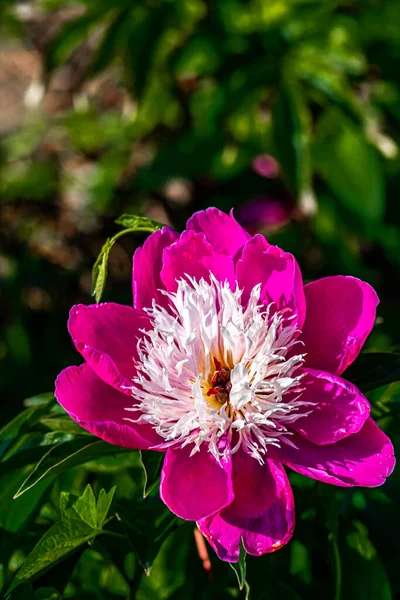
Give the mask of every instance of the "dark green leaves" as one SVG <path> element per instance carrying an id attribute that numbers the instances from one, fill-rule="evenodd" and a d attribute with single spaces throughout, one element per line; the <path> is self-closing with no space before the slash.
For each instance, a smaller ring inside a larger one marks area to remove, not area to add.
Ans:
<path id="1" fill-rule="evenodd" d="M 125 228 L 112 237 L 106 240 L 93 267 L 92 276 L 92 294 L 95 298 L 96 302 L 99 302 L 104 292 L 107 276 L 109 254 L 116 241 L 121 237 L 129 233 L 142 232 L 151 233 L 163 227 L 163 225 L 155 221 L 140 216 L 124 214 L 116 220 L 117 224 L 121 225 Z"/>
<path id="2" fill-rule="evenodd" d="M 146 498 L 157 486 L 160 480 L 160 475 L 162 464 L 164 457 L 163 453 L 148 451 L 140 451 L 140 459 L 144 473 L 144 478 L 143 497 Z"/>
<path id="3" fill-rule="evenodd" d="M 155 497 L 148 497 L 145 502 L 139 502 L 134 505 L 128 502 L 121 502 L 118 508 L 118 517 L 122 527 L 129 540 L 131 546 L 137 556 L 140 563 L 147 575 L 149 574 L 153 563 L 162 545 L 167 538 L 179 525 L 182 522 L 166 508 L 159 498 Z"/>
<path id="4" fill-rule="evenodd" d="M 116 488 L 106 494 L 104 490 L 101 490 L 97 503 L 91 485 L 88 485 L 83 494 L 71 504 L 72 498 L 66 493 L 61 495 L 61 520 L 48 529 L 21 566 L 12 585 L 11 590 L 21 583 L 27 581 L 85 543 L 93 539 L 101 533 L 107 519 L 107 515 Z"/>
<path id="5" fill-rule="evenodd" d="M 343 206 L 365 222 L 377 223 L 383 218 L 385 206 L 385 184 L 381 160 L 377 152 L 348 118 L 340 112 L 332 110 L 320 121 L 317 133 L 317 138 L 313 150 L 314 161 L 317 169 Z"/>
<path id="6" fill-rule="evenodd" d="M 388 579 L 376 550 L 369 537 L 367 528 L 360 521 L 355 521 L 346 534 L 346 539 L 342 546 L 343 584 L 340 600 L 373 600 L 379 597 L 379 600 L 392 600 L 392 596 Z"/>
<path id="7" fill-rule="evenodd" d="M 345 372 L 344 377 L 354 383 L 362 392 L 366 393 L 380 387 L 400 380 L 400 353 L 365 353 L 360 355 L 352 365 Z"/>
<path id="8" fill-rule="evenodd" d="M 129 452 L 128 449 L 117 447 L 102 441 L 97 441 L 89 442 L 86 437 L 78 438 L 53 446 L 48 450 L 30 473 L 18 490 L 14 497 L 17 498 L 30 489 L 42 480 L 59 474 L 66 470 L 103 457 Z"/>
<path id="9" fill-rule="evenodd" d="M 307 198 L 312 194 L 312 173 L 310 149 L 311 117 L 301 85 L 295 82 L 283 82 L 279 97 L 273 106 L 272 119 L 273 135 L 277 158 L 281 163 L 286 181 L 290 190 L 295 194 L 300 201 L 307 202 Z"/>

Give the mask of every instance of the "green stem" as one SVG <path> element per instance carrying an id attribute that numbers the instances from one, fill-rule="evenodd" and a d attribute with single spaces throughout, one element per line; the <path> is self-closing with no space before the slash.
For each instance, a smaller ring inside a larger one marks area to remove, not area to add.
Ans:
<path id="1" fill-rule="evenodd" d="M 334 560 L 335 578 L 335 593 L 334 600 L 341 600 L 342 590 L 342 569 L 340 552 L 336 534 L 332 531 L 329 535 L 329 541 L 331 542 L 332 546 Z"/>

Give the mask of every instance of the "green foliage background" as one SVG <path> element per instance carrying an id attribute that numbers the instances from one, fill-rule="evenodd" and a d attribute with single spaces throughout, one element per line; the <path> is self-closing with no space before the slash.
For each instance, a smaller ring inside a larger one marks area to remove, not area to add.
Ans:
<path id="1" fill-rule="evenodd" d="M 292 542 L 277 553 L 240 564 L 237 573 L 210 553 L 211 570 L 204 567 L 195 542 L 193 524 L 180 522 L 163 507 L 157 493 L 159 465 L 152 456 L 117 449 L 100 442 L 72 423 L 49 395 L 35 395 L 52 390 L 55 377 L 63 367 L 80 362 L 65 329 L 70 305 L 91 302 L 91 269 L 104 242 L 128 222 L 113 223 L 123 213 L 144 215 L 181 229 L 190 214 L 205 207 L 236 208 L 244 220 L 250 213 L 248 202 L 255 198 L 282 208 L 287 218 L 273 228 L 254 217 L 251 228 L 266 231 L 270 240 L 297 255 L 306 281 L 335 273 L 352 274 L 372 283 L 381 297 L 376 328 L 367 343 L 367 352 L 347 375 L 360 386 L 372 402 L 374 416 L 399 447 L 400 359 L 399 355 L 400 193 L 400 3 L 396 0 L 87 0 L 74 3 L 57 0 L 38 0 L 23 4 L 5 0 L 1 4 L 0 82 L 4 83 L 4 99 L 14 83 L 3 78 L 6 62 L 23 54 L 34 57 L 41 74 L 29 75 L 14 116 L 0 117 L 0 396 L 2 400 L 0 442 L 0 594 L 11 599 L 226 599 L 230 598 L 277 599 L 387 600 L 400 598 L 400 491 L 397 471 L 380 489 L 338 489 L 291 474 L 298 522 Z M 130 257 L 145 233 L 121 236 L 110 252 L 104 299 L 130 304 Z M 261 175 L 252 162 L 260 155 L 273 156 L 280 170 Z M 12 72 L 22 77 L 23 68 L 13 63 Z"/>

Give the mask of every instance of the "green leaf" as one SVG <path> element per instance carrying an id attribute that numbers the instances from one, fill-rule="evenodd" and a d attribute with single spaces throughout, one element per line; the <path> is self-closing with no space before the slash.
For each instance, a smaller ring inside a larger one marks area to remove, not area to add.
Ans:
<path id="1" fill-rule="evenodd" d="M 73 434 L 80 435 L 84 435 L 94 437 L 91 433 L 86 430 L 68 416 L 62 417 L 64 416 L 57 417 L 47 416 L 40 419 L 40 423 L 50 430 L 57 433 Z"/>
<path id="2" fill-rule="evenodd" d="M 100 302 L 104 292 L 107 277 L 108 267 L 108 262 L 109 254 L 114 243 L 111 238 L 108 238 L 104 244 L 94 264 L 92 272 L 92 295 L 94 296 L 97 303 Z"/>
<path id="3" fill-rule="evenodd" d="M 116 241 L 121 237 L 129 233 L 140 232 L 147 232 L 151 233 L 163 227 L 163 225 L 155 221 L 140 216 L 124 214 L 116 220 L 116 223 L 125 226 L 124 230 L 117 233 L 112 238 L 108 238 L 104 244 L 96 261 L 93 267 L 92 276 L 92 295 L 95 296 L 96 302 L 99 302 L 104 292 L 107 276 L 109 255 L 112 248 Z"/>
<path id="4" fill-rule="evenodd" d="M 385 183 L 383 169 L 380 157 L 374 147 L 369 144 L 360 130 L 342 113 L 337 110 L 332 110 L 320 121 L 317 132 L 317 138 L 313 150 L 314 161 L 317 169 L 340 202 L 355 215 L 362 218 L 364 222 L 371 222 L 375 226 L 383 217 L 385 209 Z"/>
<path id="5" fill-rule="evenodd" d="M 124 214 L 115 220 L 115 223 L 121 225 L 126 228 L 139 230 L 148 229 L 149 232 L 153 232 L 157 230 L 162 229 L 165 225 L 154 220 L 138 215 Z"/>
<path id="6" fill-rule="evenodd" d="M 42 482 L 37 486 L 22 497 L 14 500 L 13 496 L 26 478 L 29 467 L 23 469 L 18 469 L 0 477 L 0 527 L 4 530 L 15 533 L 21 530 L 25 525 L 27 521 L 31 520 L 36 514 L 39 508 L 39 503 L 47 489 L 52 483 L 52 478 Z"/>
<path id="7" fill-rule="evenodd" d="M 395 382 L 400 381 L 400 353 L 365 353 L 360 355 L 356 360 L 344 373 L 344 378 L 354 383 L 364 394 L 382 386 Z"/>
<path id="8" fill-rule="evenodd" d="M 22 434 L 30 430 L 43 416 L 48 414 L 49 406 L 54 399 L 53 393 L 44 402 L 36 406 L 33 406 L 23 411 L 0 429 L 0 456 L 3 455 L 6 450 L 13 439 Z"/>
<path id="9" fill-rule="evenodd" d="M 118 516 L 123 530 L 127 536 L 131 546 L 147 575 L 149 575 L 153 563 L 162 545 L 172 532 L 178 527 L 181 522 L 163 503 L 157 496 L 147 498 L 146 501 L 134 503 L 131 501 L 119 501 Z"/>
<path id="10" fill-rule="evenodd" d="M 88 483 L 83 494 L 75 503 L 74 506 L 75 510 L 83 521 L 88 524 L 91 528 L 95 529 L 97 526 L 97 513 L 96 500 L 92 488 Z M 63 513 L 66 514 L 67 510 Z"/>
<path id="11" fill-rule="evenodd" d="M 230 567 L 235 571 L 237 577 L 239 588 L 242 592 L 243 588 L 245 591 L 245 596 L 246 600 L 249 600 L 250 594 L 250 587 L 246 579 L 246 553 L 244 549 L 242 541 L 241 540 L 240 549 L 240 553 L 239 558 L 237 563 L 229 563 Z"/>
<path id="12" fill-rule="evenodd" d="M 18 490 L 14 497 L 17 498 L 36 485 L 42 480 L 59 474 L 66 470 L 96 459 L 119 454 L 129 452 L 129 449 L 114 446 L 102 441 L 88 442 L 88 439 L 85 437 L 60 444 L 51 448 L 43 457 L 30 473 Z"/>
<path id="13" fill-rule="evenodd" d="M 104 500 L 102 503 L 100 520 L 91 486 L 87 486 L 81 497 L 77 499 L 71 507 L 65 509 L 65 495 L 62 504 L 62 520 L 56 523 L 48 529 L 25 560 L 17 574 L 11 586 L 10 591 L 20 584 L 32 578 L 84 544 L 102 533 L 100 522 L 104 522 Z M 110 494 L 115 493 L 112 489 Z"/>
<path id="14" fill-rule="evenodd" d="M 340 600 L 374 600 L 379 598 L 379 600 L 392 600 L 392 596 L 389 582 L 381 561 L 374 546 L 369 538 L 367 529 L 360 521 L 354 521 L 346 536 L 346 542 L 342 544 L 343 586 Z"/>
<path id="15" fill-rule="evenodd" d="M 64 63 L 76 48 L 79 45 L 85 41 L 91 28 L 95 26 L 98 22 L 107 12 L 107 8 L 98 6 L 94 10 L 90 11 L 67 23 L 63 26 L 61 30 L 52 40 L 46 52 L 46 68 L 50 70 Z"/>
<path id="16" fill-rule="evenodd" d="M 97 75 L 110 65 L 117 56 L 119 48 L 126 43 L 126 37 L 129 31 L 129 20 L 131 9 L 119 10 L 116 15 L 107 28 L 94 56 L 90 66 L 89 75 L 93 77 Z"/>
<path id="17" fill-rule="evenodd" d="M 115 485 L 107 494 L 104 489 L 101 489 L 97 503 L 97 512 L 98 526 L 102 527 L 106 523 L 107 519 L 107 515 L 109 511 L 115 493 L 116 487 Z"/>
<path id="18" fill-rule="evenodd" d="M 162 453 L 150 451 L 142 451 L 140 453 L 140 460 L 144 473 L 144 479 L 143 496 L 145 499 L 159 483 L 163 459 L 164 457 Z"/>
<path id="19" fill-rule="evenodd" d="M 312 174 L 310 148 L 311 116 L 300 84 L 292 81 L 290 83 L 284 82 L 278 99 L 272 107 L 272 130 L 277 157 L 282 167 L 287 184 L 300 201 L 312 194 Z"/>

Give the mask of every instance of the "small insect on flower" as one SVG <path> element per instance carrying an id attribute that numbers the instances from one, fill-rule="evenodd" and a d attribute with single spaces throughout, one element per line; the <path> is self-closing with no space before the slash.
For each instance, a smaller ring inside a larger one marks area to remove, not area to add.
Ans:
<path id="1" fill-rule="evenodd" d="M 196 522 L 220 558 L 234 562 L 238 560 L 241 540 L 247 553 L 258 555 L 274 551 L 286 544 L 292 536 L 295 522 L 293 496 L 284 467 L 321 481 L 345 487 L 381 485 L 393 470 L 395 461 L 391 442 L 370 417 L 370 404 L 357 388 L 340 376 L 358 355 L 374 324 L 378 297 L 370 285 L 353 277 L 333 276 L 304 285 L 295 257 L 268 243 L 262 235 L 250 236 L 233 218 L 212 207 L 191 217 L 181 235 L 166 227 L 152 234 L 133 257 L 133 307 L 110 303 L 72 307 L 68 330 L 85 363 L 65 369 L 56 380 L 56 398 L 74 420 L 97 436 L 114 445 L 165 452 L 160 485 L 161 499 L 178 517 Z"/>

